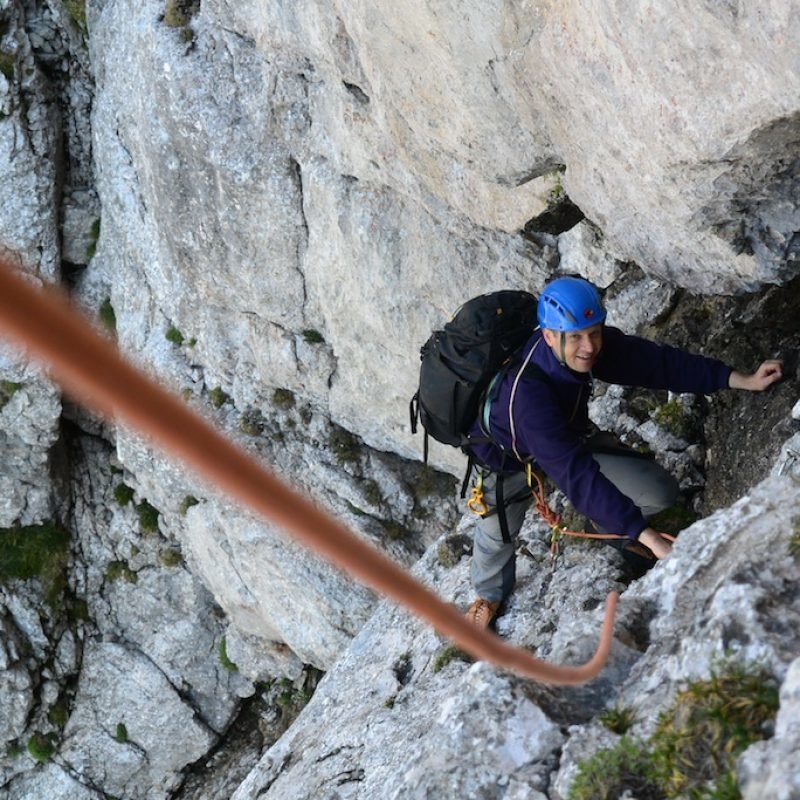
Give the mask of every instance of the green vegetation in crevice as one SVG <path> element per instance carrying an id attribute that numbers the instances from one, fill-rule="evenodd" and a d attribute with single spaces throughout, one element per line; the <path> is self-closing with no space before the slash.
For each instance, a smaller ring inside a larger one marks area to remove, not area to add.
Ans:
<path id="1" fill-rule="evenodd" d="M 53 705 L 48 712 L 48 720 L 55 728 L 63 728 L 67 723 L 69 716 L 69 711 L 66 702 L 62 699 L 61 699 Z"/>
<path id="2" fill-rule="evenodd" d="M 89 243 L 87 246 L 86 257 L 87 261 L 89 261 L 95 256 L 100 234 L 101 221 L 99 217 L 91 224 Z"/>
<path id="3" fill-rule="evenodd" d="M 241 414 L 238 427 L 240 431 L 245 434 L 251 436 L 259 436 L 265 430 L 265 421 L 262 413 L 257 409 L 250 408 Z"/>
<path id="4" fill-rule="evenodd" d="M 632 709 L 623 707 L 616 707 L 607 710 L 599 715 L 599 720 L 606 728 L 619 735 L 624 735 L 630 728 L 634 721 L 634 713 Z"/>
<path id="5" fill-rule="evenodd" d="M 146 534 L 158 533 L 158 520 L 161 513 L 146 500 L 144 500 L 135 507 L 139 518 L 140 530 Z"/>
<path id="6" fill-rule="evenodd" d="M 39 763 L 44 763 L 50 760 L 56 751 L 55 742 L 56 738 L 54 734 L 44 734 L 37 731 L 28 739 L 27 748 L 30 755 Z"/>
<path id="7" fill-rule="evenodd" d="M 181 39 L 187 44 L 191 44 L 194 40 L 194 32 L 190 24 L 192 19 L 198 12 L 200 8 L 200 0 L 166 0 L 163 18 L 165 24 L 170 27 L 180 30 Z"/>
<path id="8" fill-rule="evenodd" d="M 4 52 L 0 52 L 0 71 L 9 83 L 13 80 L 15 71 L 15 58 L 13 54 Z"/>
<path id="9" fill-rule="evenodd" d="M 173 325 L 171 325 L 168 329 L 165 334 L 165 338 L 171 343 L 177 346 L 181 346 L 184 342 L 184 337 L 182 333 L 178 328 Z"/>
<path id="10" fill-rule="evenodd" d="M 277 409 L 288 410 L 295 406 L 295 395 L 291 390 L 284 388 L 277 388 L 273 391 L 272 400 L 273 404 Z"/>
<path id="11" fill-rule="evenodd" d="M 56 607 L 67 586 L 66 571 L 69 555 L 70 534 L 58 525 L 52 522 L 38 525 L 5 529 L 0 529 L 0 585 L 13 580 L 27 580 L 36 578 L 40 580 L 45 601 L 52 608 Z"/>
<path id="12" fill-rule="evenodd" d="M 402 541 L 407 540 L 413 537 L 413 532 L 409 529 L 401 524 L 393 520 L 380 520 L 382 526 L 386 537 L 391 541 Z"/>
<path id="13" fill-rule="evenodd" d="M 438 651 L 434 659 L 433 666 L 433 672 L 437 673 L 441 671 L 454 660 L 459 660 L 468 663 L 472 663 L 473 659 L 470 655 L 454 645 L 450 644 L 445 646 Z"/>
<path id="14" fill-rule="evenodd" d="M 217 409 L 221 408 L 224 404 L 230 400 L 230 396 L 220 387 L 214 387 L 209 392 L 209 399 L 212 405 Z"/>
<path id="15" fill-rule="evenodd" d="M 361 455 L 361 446 L 358 439 L 348 431 L 339 427 L 334 427 L 329 436 L 329 447 L 339 465 L 343 466 L 347 464 L 357 463 L 360 459 Z"/>
<path id="16" fill-rule="evenodd" d="M 795 516 L 792 520 L 792 531 L 788 546 L 789 552 L 795 559 L 800 559 L 800 516 Z"/>
<path id="17" fill-rule="evenodd" d="M 197 14 L 200 8 L 200 0 L 166 0 L 165 6 L 164 19 L 165 24 L 171 27 L 183 27 L 189 24 L 193 16 Z"/>
<path id="18" fill-rule="evenodd" d="M 176 548 L 167 548 L 159 552 L 159 560 L 162 565 L 168 568 L 174 568 L 179 566 L 184 561 L 180 550 Z"/>
<path id="19" fill-rule="evenodd" d="M 131 569 L 127 561 L 123 560 L 113 560 L 106 566 L 105 576 L 107 581 L 112 582 L 120 580 L 124 580 L 129 583 L 134 584 L 138 583 L 138 576 L 136 572 Z"/>
<path id="20" fill-rule="evenodd" d="M 101 305 L 99 311 L 99 319 L 108 331 L 115 334 L 117 324 L 115 311 L 110 298 L 106 298 Z"/>
<path id="21" fill-rule="evenodd" d="M 195 497 L 191 495 L 186 495 L 182 501 L 179 508 L 180 513 L 183 515 L 187 514 L 189 508 L 193 506 L 198 505 L 200 501 Z"/>
<path id="22" fill-rule="evenodd" d="M 8 403 L 19 390 L 23 388 L 24 384 L 8 380 L 2 380 L 0 383 L 0 410 L 5 407 Z"/>
<path id="23" fill-rule="evenodd" d="M 129 739 L 127 728 L 123 722 L 119 722 L 116 727 L 114 737 L 115 740 L 120 743 L 127 743 Z"/>
<path id="24" fill-rule="evenodd" d="M 676 696 L 672 706 L 660 716 L 655 732 L 646 743 L 624 736 L 614 748 L 603 750 L 581 764 L 569 795 L 569 800 L 615 800 L 626 792 L 651 800 L 686 798 L 693 800 L 727 800 L 739 797 L 735 768 L 737 758 L 749 745 L 764 738 L 766 728 L 776 715 L 778 707 L 778 687 L 761 668 L 728 663 L 707 680 L 692 682 Z"/>
<path id="25" fill-rule="evenodd" d="M 85 31 L 87 29 L 86 8 L 86 0 L 63 0 L 64 6 L 72 19 L 79 27 Z"/>
<path id="26" fill-rule="evenodd" d="M 134 497 L 134 489 L 125 483 L 121 483 L 114 487 L 113 493 L 115 500 L 119 505 L 123 507 L 131 503 Z"/>
<path id="27" fill-rule="evenodd" d="M 5 754 L 8 759 L 15 759 L 25 752 L 25 748 L 18 739 L 14 739 L 6 745 Z"/>
<path id="28" fill-rule="evenodd" d="M 322 334 L 318 331 L 314 329 L 304 329 L 301 333 L 305 342 L 312 345 L 323 344 L 325 340 Z"/>
<path id="29" fill-rule="evenodd" d="M 280 690 L 276 696 L 276 704 L 285 712 L 290 712 L 297 713 L 308 703 L 313 695 L 313 692 L 305 686 L 296 687 L 289 678 L 284 678 L 279 681 L 278 686 Z"/>
<path id="30" fill-rule="evenodd" d="M 683 440 L 691 440 L 695 438 L 697 430 L 697 420 L 683 406 L 677 399 L 672 399 L 653 410 L 652 418 L 658 425 L 669 433 Z"/>
<path id="31" fill-rule="evenodd" d="M 238 672 L 238 667 L 229 657 L 227 653 L 227 648 L 226 637 L 223 636 L 220 640 L 218 647 L 218 654 L 219 660 L 223 668 L 231 672 Z"/>

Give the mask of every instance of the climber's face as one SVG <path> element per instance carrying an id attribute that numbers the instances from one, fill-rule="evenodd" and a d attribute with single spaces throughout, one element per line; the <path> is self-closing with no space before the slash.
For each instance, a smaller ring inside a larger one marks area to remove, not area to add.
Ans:
<path id="1" fill-rule="evenodd" d="M 558 360 L 574 371 L 580 373 L 587 373 L 592 370 L 599 356 L 602 346 L 603 324 L 598 324 L 583 329 L 564 333 L 543 328 L 543 338 Z"/>

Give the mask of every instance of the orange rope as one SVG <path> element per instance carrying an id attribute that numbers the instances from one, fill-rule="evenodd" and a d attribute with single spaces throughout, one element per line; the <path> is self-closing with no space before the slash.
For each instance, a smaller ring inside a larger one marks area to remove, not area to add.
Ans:
<path id="1" fill-rule="evenodd" d="M 546 501 L 543 482 L 536 470 L 530 469 L 528 474 L 535 478 L 537 485 L 535 489 L 531 486 L 531 490 L 535 503 L 536 510 L 551 529 L 551 560 L 554 561 L 558 557 L 559 536 L 563 535 L 588 539 L 603 540 L 630 540 L 626 535 L 610 533 L 592 533 L 584 531 L 572 531 L 562 525 L 561 516 L 554 511 Z M 635 551 L 641 549 L 640 555 L 652 554 L 649 548 L 637 541 L 631 541 Z M 661 536 L 672 542 L 676 542 L 676 537 L 662 532 Z"/>
<path id="2" fill-rule="evenodd" d="M 97 333 L 56 289 L 37 290 L 4 259 L 0 259 L 0 332 L 29 350 L 32 356 L 49 364 L 58 383 L 88 406 L 108 418 L 118 420 L 154 441 L 167 453 L 195 469 L 201 476 L 269 521 L 278 525 L 295 539 L 359 581 L 403 605 L 476 658 L 486 660 L 524 676 L 555 685 L 583 684 L 598 675 L 610 654 L 618 593 L 609 593 L 598 647 L 593 657 L 581 666 L 557 666 L 537 659 L 527 651 L 510 646 L 495 635 L 468 622 L 457 608 L 447 603 L 372 546 L 289 487 L 182 402 L 124 359 L 113 344 Z"/>

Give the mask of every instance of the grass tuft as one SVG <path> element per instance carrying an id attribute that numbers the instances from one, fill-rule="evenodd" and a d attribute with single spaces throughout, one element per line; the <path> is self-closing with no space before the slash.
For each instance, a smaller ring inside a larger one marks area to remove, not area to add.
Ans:
<path id="1" fill-rule="evenodd" d="M 220 662 L 224 669 L 233 672 L 238 672 L 238 666 L 228 657 L 226 639 L 223 635 L 218 646 L 218 654 Z"/>
<path id="2" fill-rule="evenodd" d="M 66 587 L 66 571 L 69 555 L 69 533 L 54 523 L 0 530 L 0 585 L 13 580 L 26 580 L 38 578 L 41 582 L 45 600 L 52 609 L 56 606 Z"/>
<path id="3" fill-rule="evenodd" d="M 778 710 L 778 688 L 761 668 L 737 664 L 727 664 L 719 671 L 714 671 L 708 680 L 692 682 L 677 695 L 672 706 L 660 716 L 656 730 L 646 743 L 623 737 L 614 748 L 600 751 L 579 766 L 578 773 L 569 793 L 569 800 L 615 800 L 627 793 L 643 800 L 671 800 L 681 798 L 696 800 L 733 800 L 740 797 L 735 768 L 737 758 L 749 745 L 763 738 L 767 726 Z"/>
<path id="4" fill-rule="evenodd" d="M 117 324 L 115 312 L 111 302 L 110 298 L 106 298 L 102 304 L 99 311 L 99 317 L 102 323 L 110 332 L 115 333 Z"/>
<path id="5" fill-rule="evenodd" d="M 150 534 L 158 532 L 158 520 L 160 512 L 145 499 L 135 507 L 139 517 L 140 526 L 142 533 Z"/>

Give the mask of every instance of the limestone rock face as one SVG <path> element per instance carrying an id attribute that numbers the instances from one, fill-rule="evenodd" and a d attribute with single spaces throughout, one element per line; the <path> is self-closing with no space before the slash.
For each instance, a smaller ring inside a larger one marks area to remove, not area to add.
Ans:
<path id="1" fill-rule="evenodd" d="M 321 797 L 335 785 L 350 798 L 494 797 L 503 789 L 516 798 L 565 798 L 576 773 L 576 764 L 619 738 L 590 720 L 604 710 L 618 706 L 635 710 L 635 723 L 629 735 L 647 737 L 657 718 L 688 680 L 704 678 L 725 657 L 744 663 L 761 663 L 782 683 L 783 701 L 774 740 L 755 745 L 742 759 L 744 796 L 759 797 L 767 785 L 790 797 L 788 787 L 796 784 L 796 761 L 773 756 L 796 746 L 794 727 L 788 723 L 796 690 L 799 603 L 792 589 L 800 572 L 797 560 L 787 555 L 789 522 L 799 492 L 795 481 L 773 476 L 736 505 L 684 530 L 673 554 L 622 595 L 612 655 L 600 678 L 580 688 L 549 688 L 502 674 L 484 663 L 466 664 L 426 627 L 384 603 L 320 686 L 292 728 L 267 754 L 235 794 L 235 799 Z M 548 565 L 545 525 L 530 518 L 523 530 L 524 545 L 519 552 L 517 588 L 498 624 L 498 632 L 514 643 L 534 649 L 540 657 L 559 663 L 582 663 L 592 654 L 606 591 L 620 587 L 621 564 L 611 549 L 568 542 L 554 571 Z M 432 548 L 416 568 L 422 579 L 435 584 L 446 599 L 463 605 L 469 597 L 466 558 L 453 563 L 442 558 L 442 546 L 452 549 L 456 538 Z M 759 769 L 769 757 L 769 772 Z"/>
<path id="2" fill-rule="evenodd" d="M 416 388 L 419 346 L 471 295 L 497 288 L 539 289 L 553 275 L 578 272 L 607 289 L 610 322 L 633 332 L 671 315 L 686 288 L 715 295 L 786 283 L 798 272 L 799 19 L 790 1 L 680 3 L 668 13 L 611 0 L 501 2 L 181 0 L 0 0 L 0 176 L 0 247 L 36 280 L 64 282 L 80 305 L 134 359 L 240 444 L 401 564 L 410 565 L 427 552 L 417 572 L 455 602 L 466 604 L 469 519 L 457 530 L 452 478 L 420 467 L 421 437 L 410 436 L 407 403 Z M 784 686 L 775 739 L 755 748 L 741 761 L 744 792 L 787 792 L 795 779 L 780 766 L 796 745 L 793 710 L 797 626 L 769 625 L 766 612 L 796 622 L 796 565 L 779 536 L 791 528 L 797 442 L 787 445 L 773 476 L 734 507 L 691 529 L 672 560 L 625 594 L 619 640 L 607 671 L 594 686 L 568 692 L 549 691 L 450 656 L 433 634 L 408 616 L 377 598 L 226 500 L 131 433 L 73 407 L 39 371 L 5 348 L 0 356 L 0 528 L 60 521 L 72 532 L 59 602 L 47 604 L 44 576 L 6 580 L 0 590 L 0 790 L 19 798 L 179 797 L 187 772 L 202 784 L 200 766 L 253 698 L 284 696 L 277 679 L 301 690 L 308 665 L 331 671 L 305 712 L 239 789 L 236 796 L 448 797 L 558 798 L 567 792 L 578 761 L 610 740 L 593 719 L 612 697 L 660 709 L 687 675 L 701 672 L 722 649 L 764 659 Z M 520 589 L 500 624 L 500 633 L 554 660 L 581 661 L 591 652 L 604 594 L 624 582 L 614 553 L 568 549 L 552 573 L 539 527 L 529 522 L 520 556 Z M 651 445 L 700 509 L 707 465 L 727 452 L 715 439 L 710 453 L 662 424 L 626 390 L 611 388 L 593 402 L 593 418 L 639 445 Z M 744 369 L 794 343 L 795 322 L 764 335 L 775 314 L 757 304 L 714 343 Z M 742 449 L 792 434 L 791 423 L 739 404 L 754 430 Z M 433 445 L 430 463 L 453 474 L 464 469 L 461 453 Z M 687 331 L 693 346 L 714 326 L 711 311 Z M 671 398 L 690 419 L 700 418 L 703 400 Z M 203 797 L 230 797 L 230 777 Z M 774 447 L 760 447 L 759 468 L 774 461 Z M 250 764 L 260 753 L 256 745 L 231 763 Z M 569 201 L 575 204 L 569 225 L 555 212 Z"/>

